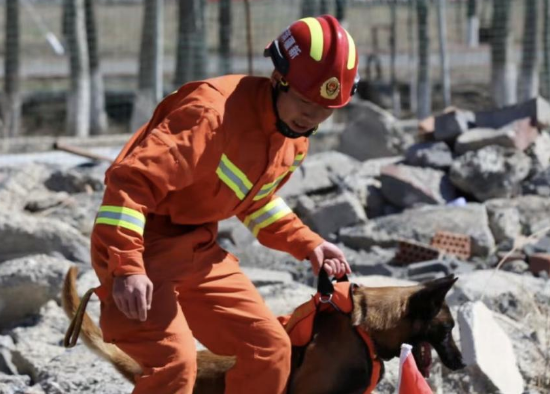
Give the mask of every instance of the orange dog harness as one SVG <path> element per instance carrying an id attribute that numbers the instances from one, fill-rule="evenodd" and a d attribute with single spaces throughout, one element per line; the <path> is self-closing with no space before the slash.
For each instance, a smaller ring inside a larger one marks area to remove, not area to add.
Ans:
<path id="1" fill-rule="evenodd" d="M 278 317 L 290 338 L 293 346 L 301 347 L 307 345 L 312 339 L 314 322 L 316 314 L 321 311 L 341 312 L 349 315 L 353 309 L 353 301 L 352 294 L 354 285 L 346 281 L 338 282 L 333 285 L 329 282 L 332 291 L 320 291 L 308 301 L 296 308 L 292 314 Z M 368 394 L 372 392 L 376 386 L 380 378 L 381 368 L 381 361 L 377 356 L 374 350 L 374 344 L 367 332 L 360 328 L 356 327 L 358 333 L 364 341 L 372 361 L 372 370 L 370 383 L 363 394 Z M 321 274 L 319 278 L 320 284 L 323 279 Z"/>

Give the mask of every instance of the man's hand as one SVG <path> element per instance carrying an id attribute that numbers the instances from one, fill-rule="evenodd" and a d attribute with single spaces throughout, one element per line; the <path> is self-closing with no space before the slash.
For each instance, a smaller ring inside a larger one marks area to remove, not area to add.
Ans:
<path id="1" fill-rule="evenodd" d="M 113 287 L 113 298 L 119 310 L 125 314 L 130 319 L 138 319 L 144 322 L 147 318 L 147 311 L 151 308 L 153 288 L 153 284 L 146 275 L 131 275 L 129 276 L 115 277 Z"/>
<path id="2" fill-rule="evenodd" d="M 309 255 L 308 258 L 310 261 L 315 275 L 319 274 L 320 267 L 324 264 L 324 269 L 330 277 L 332 275 L 339 278 L 346 274 L 351 274 L 351 269 L 342 251 L 335 245 L 326 241 L 324 241 L 321 245 L 317 246 Z"/>

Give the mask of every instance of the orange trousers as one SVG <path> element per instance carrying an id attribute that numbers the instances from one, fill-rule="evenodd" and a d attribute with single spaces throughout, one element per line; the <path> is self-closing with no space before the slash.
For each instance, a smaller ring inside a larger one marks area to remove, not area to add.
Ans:
<path id="1" fill-rule="evenodd" d="M 174 256 L 170 248 L 151 248 L 155 254 L 144 254 L 148 275 L 154 283 L 154 290 L 151 309 L 145 322 L 126 318 L 118 309 L 109 294 L 102 302 L 100 323 L 105 341 L 114 343 L 138 362 L 143 367 L 143 375 L 138 376 L 133 394 L 191 394 L 197 372 L 195 338 L 213 352 L 220 355 L 236 356 L 237 363 L 226 375 L 226 394 L 246 394 L 251 393 L 274 394 L 284 393 L 290 369 L 291 344 L 286 332 L 268 308 L 252 283 L 240 270 L 237 259 L 220 248 L 211 240 L 198 248 L 188 248 L 193 257 L 184 262 L 166 261 L 166 254 Z M 206 234 L 203 229 L 184 237 L 186 242 L 169 243 L 181 254 L 190 240 L 195 241 Z M 99 275 L 106 273 L 95 262 L 94 266 Z"/>

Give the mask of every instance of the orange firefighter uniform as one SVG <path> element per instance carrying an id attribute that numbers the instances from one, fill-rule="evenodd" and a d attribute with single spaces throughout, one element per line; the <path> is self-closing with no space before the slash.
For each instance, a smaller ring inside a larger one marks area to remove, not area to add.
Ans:
<path id="1" fill-rule="evenodd" d="M 266 307 L 250 280 L 240 271 L 237 259 L 217 244 L 217 222 L 236 215 L 264 246 L 287 252 L 301 261 L 324 240 L 302 223 L 276 192 L 305 159 L 308 146 L 307 138 L 288 139 L 276 130 L 271 81 L 266 78 L 235 76 L 224 77 L 187 84 L 161 102 L 149 123 L 135 134 L 106 173 L 104 199 L 97 216 L 92 236 L 92 261 L 102 285 L 97 292 L 102 301 L 100 321 L 105 340 L 114 343 L 140 363 L 144 372 L 137 380 L 134 394 L 191 393 L 196 371 L 194 336 L 216 354 L 237 356 L 237 363 L 226 376 L 226 393 L 283 393 L 290 368 L 290 342 L 282 326 Z M 145 273 L 154 284 L 152 307 L 145 322 L 128 319 L 116 306 L 111 295 L 113 277 Z"/>

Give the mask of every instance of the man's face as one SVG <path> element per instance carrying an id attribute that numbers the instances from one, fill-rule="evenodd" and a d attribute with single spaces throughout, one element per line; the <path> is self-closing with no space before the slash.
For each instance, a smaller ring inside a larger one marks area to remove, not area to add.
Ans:
<path id="1" fill-rule="evenodd" d="M 286 92 L 281 92 L 278 96 L 277 103 L 277 107 L 281 120 L 289 126 L 294 132 L 301 133 L 305 133 L 314 128 L 328 118 L 333 113 L 333 109 L 324 107 L 320 105 L 310 101 L 301 95 L 295 90 L 291 88 Z"/>

